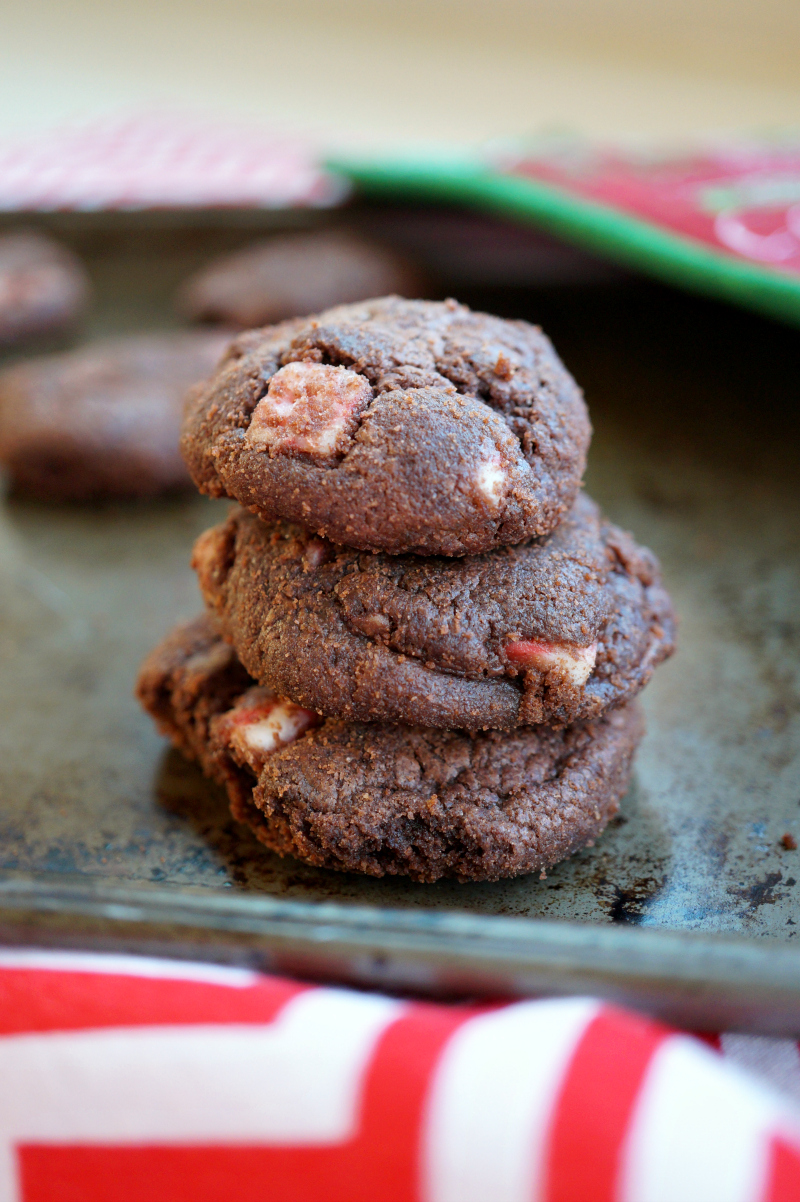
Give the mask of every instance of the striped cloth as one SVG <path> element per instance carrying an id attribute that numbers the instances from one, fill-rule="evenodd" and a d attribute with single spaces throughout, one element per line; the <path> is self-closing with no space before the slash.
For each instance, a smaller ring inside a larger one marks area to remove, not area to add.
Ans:
<path id="1" fill-rule="evenodd" d="M 800 1199 L 800 1111 L 703 1042 L 586 997 L 481 1006 L 437 1006 L 334 988 L 308 986 L 243 970 L 131 957 L 7 950 L 0 953 L 0 1202 L 475 1202 L 785 1202 Z"/>
<path id="2" fill-rule="evenodd" d="M 0 211 L 98 210 L 212 207 L 276 208 L 332 205 L 341 200 L 349 188 L 342 179 L 322 170 L 311 146 L 298 137 L 279 136 L 269 129 L 167 113 L 154 113 L 75 124 L 22 137 L 0 139 Z"/>

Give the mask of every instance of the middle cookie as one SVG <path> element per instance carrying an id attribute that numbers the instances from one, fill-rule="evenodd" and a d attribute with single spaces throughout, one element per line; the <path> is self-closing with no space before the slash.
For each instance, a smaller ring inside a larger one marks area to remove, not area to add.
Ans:
<path id="1" fill-rule="evenodd" d="M 631 698 L 648 682 L 653 670 L 673 649 L 674 615 L 654 556 L 619 529 L 603 521 L 596 505 L 582 494 L 565 520 L 546 538 L 461 559 L 367 554 L 337 546 L 289 523 L 265 523 L 240 508 L 197 540 L 193 560 L 206 602 L 248 672 L 260 683 L 325 716 L 467 730 L 504 729 L 545 722 L 565 724 L 593 717 Z"/>

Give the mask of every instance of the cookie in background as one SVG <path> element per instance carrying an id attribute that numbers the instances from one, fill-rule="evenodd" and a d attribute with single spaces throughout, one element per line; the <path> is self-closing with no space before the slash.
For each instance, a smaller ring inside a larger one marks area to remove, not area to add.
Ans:
<path id="1" fill-rule="evenodd" d="M 350 233 L 329 230 L 280 235 L 258 241 L 238 251 L 218 257 L 186 282 L 177 296 L 178 309 L 190 319 L 244 328 L 262 326 L 296 316 L 305 316 L 338 304 L 354 302 L 391 293 L 414 297 L 426 295 L 427 285 L 422 272 L 410 259 L 385 246 Z"/>
<path id="2" fill-rule="evenodd" d="M 65 246 L 38 231 L 19 229 L 0 234 L 0 345 L 10 345 L 32 337 L 60 332 L 76 325 L 86 311 L 90 296 L 90 287 L 87 273 L 78 258 Z"/>
<path id="3" fill-rule="evenodd" d="M 6 468 L 12 493 L 46 501 L 80 501 L 147 497 L 190 487 L 191 482 L 178 448 L 183 399 L 188 388 L 211 373 L 226 347 L 231 335 L 218 331 L 195 331 L 166 334 L 144 334 L 101 340 L 64 354 L 43 356 L 20 362 L 0 373 L 0 463 Z"/>

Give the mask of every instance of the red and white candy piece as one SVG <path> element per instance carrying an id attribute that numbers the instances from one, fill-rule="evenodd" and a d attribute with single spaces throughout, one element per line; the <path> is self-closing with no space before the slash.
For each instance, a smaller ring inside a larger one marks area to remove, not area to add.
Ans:
<path id="1" fill-rule="evenodd" d="M 595 667 L 597 652 L 597 642 L 585 647 L 566 644 L 553 644 L 529 641 L 514 641 L 505 645 L 505 652 L 508 659 L 515 667 L 522 669 L 530 669 L 534 668 L 546 673 L 555 669 L 562 678 L 576 688 L 584 685 Z"/>
<path id="2" fill-rule="evenodd" d="M 319 459 L 326 459 L 345 451 L 359 415 L 372 401 L 372 388 L 364 377 L 348 369 L 311 362 L 292 362 L 280 369 L 272 378 L 267 392 L 255 408 L 246 437 L 247 443 L 252 447 L 268 449 L 271 454 L 297 454 Z"/>
<path id="3" fill-rule="evenodd" d="M 246 763 L 256 774 L 260 773 L 268 756 L 281 747 L 288 745 L 321 721 L 315 712 L 305 709 L 286 699 L 278 697 L 265 688 L 255 687 L 244 693 L 234 708 L 223 716 L 220 733 L 238 761 Z"/>

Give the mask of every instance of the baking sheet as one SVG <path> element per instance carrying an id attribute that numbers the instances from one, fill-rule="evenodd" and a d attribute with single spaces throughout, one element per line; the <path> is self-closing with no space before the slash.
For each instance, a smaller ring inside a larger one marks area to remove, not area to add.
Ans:
<path id="1" fill-rule="evenodd" d="M 633 280 L 593 287 L 458 289 L 460 300 L 541 322 L 586 390 L 595 428 L 587 485 L 613 518 L 658 552 L 681 619 L 679 650 L 642 695 L 649 728 L 621 814 L 598 843 L 547 874 L 494 884 L 418 884 L 330 873 L 271 855 L 229 817 L 221 793 L 159 738 L 130 695 L 140 659 L 174 623 L 199 611 L 199 596 L 187 561 L 194 536 L 225 513 L 225 504 L 192 497 L 143 505 L 57 508 L 8 500 L 0 511 L 0 865 L 8 911 L 26 912 L 26 937 L 48 925 L 30 915 L 61 912 L 60 937 L 70 937 L 63 915 L 89 913 L 79 884 L 89 882 L 94 898 L 146 885 L 180 901 L 198 892 L 224 911 L 226 897 L 401 911 L 564 920 L 619 932 L 624 961 L 633 927 L 741 935 L 767 949 L 796 940 L 800 853 L 781 844 L 785 833 L 800 841 L 800 476 L 798 472 L 797 333 L 769 322 Z M 87 259 L 99 292 L 90 329 L 101 332 L 175 325 L 169 302 L 173 287 L 209 250 L 247 240 L 247 222 L 209 215 L 187 227 L 166 218 L 62 219 L 60 229 Z M 96 934 L 113 930 L 116 920 L 109 900 L 94 913 Z M 376 210 L 354 210 L 333 220 L 376 222 Z M 66 887 L 58 906 L 52 900 L 59 880 Z M 183 936 L 173 928 L 162 937 L 178 944 Z"/>

